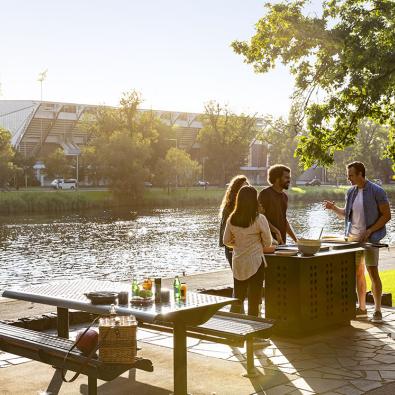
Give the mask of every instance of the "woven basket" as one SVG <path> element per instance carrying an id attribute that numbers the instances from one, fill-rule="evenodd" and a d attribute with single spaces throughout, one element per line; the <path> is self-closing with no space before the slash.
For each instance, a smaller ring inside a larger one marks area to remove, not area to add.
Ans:
<path id="1" fill-rule="evenodd" d="M 136 323 L 134 322 L 129 325 L 103 326 L 99 326 L 99 360 L 106 363 L 123 364 L 129 364 L 134 363 L 136 359 L 137 349 L 136 333 L 137 327 Z"/>

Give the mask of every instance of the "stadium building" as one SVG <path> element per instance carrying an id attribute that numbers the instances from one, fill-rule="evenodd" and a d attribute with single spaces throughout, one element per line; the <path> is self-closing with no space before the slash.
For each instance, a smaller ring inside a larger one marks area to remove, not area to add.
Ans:
<path id="1" fill-rule="evenodd" d="M 93 118 L 98 106 L 72 103 L 63 103 L 47 101 L 21 100 L 0 100 L 0 126 L 10 131 L 12 136 L 12 146 L 26 157 L 45 156 L 56 148 L 61 146 L 65 155 L 78 157 L 80 153 L 80 148 L 87 144 L 89 137 L 88 133 L 79 126 L 82 118 L 86 119 Z M 192 157 L 198 160 L 202 163 L 203 159 L 200 154 L 200 147 L 197 141 L 197 136 L 202 126 L 198 113 L 152 110 L 165 123 L 177 127 L 176 146 L 190 153 Z M 268 164 L 268 152 L 266 144 L 254 139 L 251 143 L 246 163 L 240 170 L 249 177 L 251 181 L 257 184 L 263 184 L 266 179 L 266 171 Z M 43 177 L 40 172 L 45 166 L 41 163 L 36 163 L 35 167 L 38 179 L 43 183 Z M 262 121 L 258 118 L 258 127 Z"/>

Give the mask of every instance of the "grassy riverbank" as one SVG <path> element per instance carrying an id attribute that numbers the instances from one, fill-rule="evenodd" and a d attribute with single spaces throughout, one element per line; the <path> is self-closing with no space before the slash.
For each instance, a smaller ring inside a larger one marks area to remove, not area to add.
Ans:
<path id="1" fill-rule="evenodd" d="M 168 191 L 160 188 L 152 188 L 146 189 L 142 198 L 138 200 L 120 204 L 112 195 L 110 191 L 104 190 L 55 191 L 38 189 L 25 191 L 0 192 L 0 215 L 9 215 L 21 213 L 52 213 L 68 211 L 82 211 L 90 209 L 115 208 L 124 206 L 129 209 L 176 207 L 206 207 L 219 206 L 225 191 L 224 188 L 211 187 L 207 189 L 196 187 L 194 188 L 179 188 Z M 348 186 L 337 187 L 333 186 L 321 186 L 319 187 L 293 187 L 288 191 L 289 201 L 293 203 L 310 203 L 319 202 L 325 199 L 335 200 L 340 202 L 344 200 L 344 195 Z M 384 187 L 390 198 L 395 197 L 395 185 L 389 185 Z"/>
<path id="2" fill-rule="evenodd" d="M 391 293 L 392 295 L 392 303 L 394 307 L 395 305 L 395 270 L 386 270 L 380 272 L 380 276 L 382 283 L 383 294 L 384 293 Z M 367 290 L 371 290 L 371 282 L 368 274 L 366 275 L 367 285 Z"/>
<path id="3" fill-rule="evenodd" d="M 68 211 L 80 211 L 90 209 L 106 208 L 112 206 L 112 201 L 111 192 L 107 191 L 78 191 L 74 192 L 58 191 L 17 191 L 13 192 L 4 192 L 0 193 L 0 215 L 8 215 L 24 213 L 54 213 Z"/>

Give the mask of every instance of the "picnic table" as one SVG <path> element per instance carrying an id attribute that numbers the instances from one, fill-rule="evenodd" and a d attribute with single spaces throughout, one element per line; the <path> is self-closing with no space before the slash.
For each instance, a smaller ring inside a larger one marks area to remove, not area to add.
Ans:
<path id="1" fill-rule="evenodd" d="M 186 301 L 175 301 L 172 297 L 168 303 L 155 303 L 144 306 L 116 306 L 116 312 L 120 315 L 133 315 L 140 321 L 149 323 L 164 322 L 172 323 L 173 328 L 173 341 L 174 395 L 187 395 L 187 350 L 186 346 L 187 326 L 201 325 L 207 321 L 222 307 L 235 301 L 235 299 L 211 295 L 188 292 Z M 46 284 L 34 285 L 13 289 L 7 289 L 2 293 L 3 297 L 56 306 L 58 314 L 58 336 L 69 338 L 69 309 L 77 310 L 95 314 L 109 314 L 109 305 L 94 305 L 86 298 L 85 293 L 96 291 L 109 291 L 118 292 L 131 290 L 129 284 L 118 282 L 85 279 L 81 280 L 72 280 L 53 282 Z"/>

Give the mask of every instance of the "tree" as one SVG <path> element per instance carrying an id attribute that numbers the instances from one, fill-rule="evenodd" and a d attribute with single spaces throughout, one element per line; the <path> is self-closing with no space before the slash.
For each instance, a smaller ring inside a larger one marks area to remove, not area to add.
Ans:
<path id="1" fill-rule="evenodd" d="M 306 168 L 317 162 L 325 165 L 333 163 L 335 151 L 354 144 L 360 122 L 367 117 L 382 125 L 389 124 L 390 142 L 387 152 L 391 159 L 395 160 L 395 108 L 394 103 L 395 81 L 395 2 L 391 0 L 328 0 L 323 3 L 323 16 L 307 15 L 304 8 L 308 0 L 294 0 L 286 3 L 266 4 L 267 14 L 256 23 L 256 33 L 249 42 L 235 41 L 231 44 L 235 52 L 244 56 L 245 62 L 253 65 L 256 72 L 264 73 L 275 67 L 278 61 L 289 66 L 296 79 L 296 97 L 303 97 L 306 110 L 308 135 L 300 139 L 297 152 Z M 317 92 L 324 97 L 321 102 L 310 103 L 313 92 Z"/>
<path id="2" fill-rule="evenodd" d="M 149 146 L 140 134 L 136 133 L 131 136 L 130 131 L 125 130 L 116 131 L 110 136 L 106 143 L 98 147 L 101 151 L 97 151 L 103 167 L 103 174 L 110 182 L 110 186 L 117 196 L 123 199 L 137 199 L 142 193 L 144 180 L 147 176 L 147 171 L 143 165 L 149 155 Z"/>
<path id="3" fill-rule="evenodd" d="M 93 175 L 96 182 L 102 178 L 107 180 L 116 196 L 121 199 L 137 199 L 142 193 L 145 179 L 150 175 L 146 165 L 150 157 L 150 143 L 152 136 L 156 133 L 154 129 L 146 127 L 146 122 L 141 122 L 142 118 L 137 109 L 141 101 L 141 95 L 134 91 L 123 94 L 120 108 L 99 108 L 95 115 L 95 122 L 85 118 L 83 127 L 87 130 L 90 136 L 90 141 L 83 154 L 84 167 Z"/>
<path id="4" fill-rule="evenodd" d="M 205 162 L 205 172 L 208 176 L 207 178 L 215 180 L 225 186 L 231 177 L 239 172 L 239 168 L 243 165 L 249 149 L 249 145 L 258 133 L 258 129 L 256 125 L 256 117 L 249 115 L 237 115 L 233 113 L 226 107 L 222 107 L 217 103 L 212 101 L 205 105 L 205 112 L 202 117 L 203 126 L 198 135 L 198 140 L 201 144 L 202 152 L 202 156 L 209 158 Z"/>
<path id="5" fill-rule="evenodd" d="M 391 165 L 388 159 L 384 157 L 385 148 L 388 144 L 388 133 L 387 129 L 369 120 L 365 120 L 360 123 L 358 133 L 355 139 L 355 143 L 352 147 L 348 147 L 341 151 L 336 151 L 334 155 L 334 163 L 328 168 L 328 177 L 335 179 L 338 184 L 339 180 L 344 181 L 346 176 L 346 165 L 353 161 L 362 161 L 366 167 L 369 178 L 380 178 L 384 177 L 386 182 L 389 181 L 391 173 Z"/>
<path id="6" fill-rule="evenodd" d="M 174 145 L 174 141 L 176 138 L 176 132 L 175 128 L 163 123 L 155 114 L 152 110 L 141 113 L 138 120 L 139 124 L 139 129 L 144 137 L 149 140 L 150 148 L 150 156 L 145 165 L 150 171 L 151 175 L 155 174 L 155 171 L 159 168 L 157 165 L 158 161 L 165 159 L 168 150 Z"/>
<path id="7" fill-rule="evenodd" d="M 17 168 L 12 162 L 15 153 L 11 145 L 11 133 L 5 129 L 0 127 L 0 187 L 5 187 L 12 177 L 17 169 Z"/>
<path id="8" fill-rule="evenodd" d="M 296 102 L 291 108 L 288 120 L 282 118 L 274 119 L 271 117 L 267 117 L 264 121 L 265 127 L 260 139 L 269 145 L 269 156 L 271 164 L 280 163 L 290 167 L 293 176 L 291 180 L 296 180 L 296 178 L 301 172 L 299 164 L 299 160 L 295 155 L 298 141 L 304 132 L 298 120 L 300 113 L 300 107 Z"/>
<path id="9" fill-rule="evenodd" d="M 168 150 L 164 163 L 162 162 L 164 166 L 164 174 L 167 174 L 168 182 L 174 181 L 178 186 L 191 186 L 196 179 L 200 173 L 201 167 L 197 161 L 192 160 L 189 154 L 183 150 L 173 147 Z M 170 178 L 173 177 L 173 180 Z"/>
<path id="10" fill-rule="evenodd" d="M 27 157 L 23 155 L 20 151 L 16 151 L 13 159 L 13 163 L 17 168 L 14 174 L 14 185 L 18 190 L 21 185 L 33 185 L 38 182 L 34 174 L 33 166 L 36 161 L 35 157 Z"/>
<path id="11" fill-rule="evenodd" d="M 70 168 L 69 163 L 61 148 L 58 148 L 50 154 L 45 161 L 46 172 L 49 177 L 56 178 L 68 177 L 70 173 Z"/>

